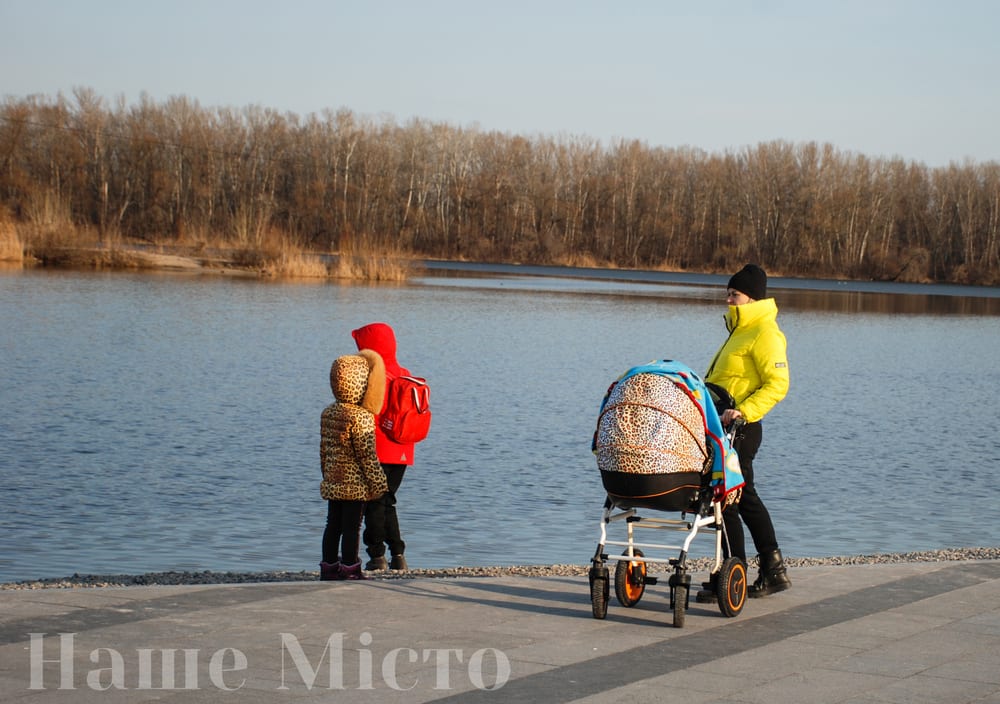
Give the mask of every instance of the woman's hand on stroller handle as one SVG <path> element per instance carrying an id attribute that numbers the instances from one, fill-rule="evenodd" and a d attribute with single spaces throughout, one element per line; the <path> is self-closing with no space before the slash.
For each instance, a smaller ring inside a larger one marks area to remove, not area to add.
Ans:
<path id="1" fill-rule="evenodd" d="M 728 428 L 735 425 L 738 426 L 745 424 L 745 420 L 741 412 L 734 408 L 724 409 L 721 415 L 720 419 L 724 427 Z"/>

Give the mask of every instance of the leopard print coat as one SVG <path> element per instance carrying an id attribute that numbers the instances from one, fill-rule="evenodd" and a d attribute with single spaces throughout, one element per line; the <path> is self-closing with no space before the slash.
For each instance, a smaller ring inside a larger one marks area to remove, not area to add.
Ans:
<path id="1" fill-rule="evenodd" d="M 327 500 L 372 501 L 388 490 L 386 478 L 376 454 L 375 437 L 375 414 L 380 411 L 385 392 L 385 371 L 383 361 L 377 353 L 366 349 L 354 355 L 347 355 L 337 358 L 332 365 L 330 375 L 331 388 L 337 401 L 323 410 L 321 417 L 320 459 L 323 477 L 320 487 L 321 497 Z"/>

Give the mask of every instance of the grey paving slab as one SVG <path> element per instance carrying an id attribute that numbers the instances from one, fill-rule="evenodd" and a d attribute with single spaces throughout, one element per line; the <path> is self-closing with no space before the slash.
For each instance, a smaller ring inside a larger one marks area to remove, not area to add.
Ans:
<path id="1" fill-rule="evenodd" d="M 965 562 L 798 568 L 792 591 L 750 602 L 738 618 L 724 618 L 713 605 L 691 605 L 685 628 L 672 628 L 666 587 L 650 586 L 640 603 L 628 610 L 613 602 L 605 620 L 593 619 L 585 577 L 523 577 L 391 580 L 356 583 L 292 583 L 206 586 L 0 591 L 0 702 L 218 702 L 432 702 L 654 702 L 721 703 L 950 701 L 1000 701 L 1000 561 Z M 67 672 L 74 689 L 59 689 Z"/>

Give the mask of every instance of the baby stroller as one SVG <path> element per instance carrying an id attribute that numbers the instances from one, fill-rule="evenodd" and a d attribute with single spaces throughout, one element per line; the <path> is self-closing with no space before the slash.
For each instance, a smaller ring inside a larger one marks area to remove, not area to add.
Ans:
<path id="1" fill-rule="evenodd" d="M 639 603 L 647 585 L 656 585 L 658 580 L 647 573 L 647 565 L 664 562 L 673 568 L 668 581 L 674 627 L 683 628 L 692 580 L 687 565 L 691 544 L 699 533 L 714 534 L 714 560 L 709 581 L 722 614 L 733 618 L 741 612 L 747 596 L 746 564 L 737 557 L 724 558 L 725 529 L 722 517 L 723 507 L 738 501 L 743 479 L 732 443 L 735 426 L 724 431 L 719 416 L 722 409 L 733 406 L 731 398 L 722 388 L 706 384 L 688 367 L 676 361 L 663 360 L 632 368 L 611 385 L 603 401 L 592 446 L 607 494 L 602 517 L 600 539 L 588 574 L 594 619 L 606 618 L 610 587 L 609 561 L 617 561 L 614 578 L 616 598 L 625 608 Z M 683 533 L 681 544 L 637 542 L 635 534 L 639 528 Z M 625 524 L 625 539 L 608 539 L 608 526 Z M 645 511 L 681 513 L 679 518 L 645 516 Z M 655 557 L 655 550 L 679 551 L 676 557 Z M 608 546 L 625 547 L 621 555 L 609 554 Z"/>

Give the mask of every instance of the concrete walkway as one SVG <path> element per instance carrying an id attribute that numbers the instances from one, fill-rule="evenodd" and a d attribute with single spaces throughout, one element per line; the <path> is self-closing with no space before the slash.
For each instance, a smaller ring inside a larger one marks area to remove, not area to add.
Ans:
<path id="1" fill-rule="evenodd" d="M 613 596 L 606 620 L 592 618 L 587 579 L 578 577 L 377 580 L 346 582 L 0 591 L 0 701 L 32 704 L 51 702 L 431 702 L 615 702 L 840 703 L 844 704 L 970 702 L 1000 704 L 1000 560 L 796 568 L 792 591 L 751 601 L 737 618 L 724 618 L 716 606 L 691 603 L 684 629 L 672 628 L 666 586 L 649 586 L 638 605 L 624 609 Z"/>

